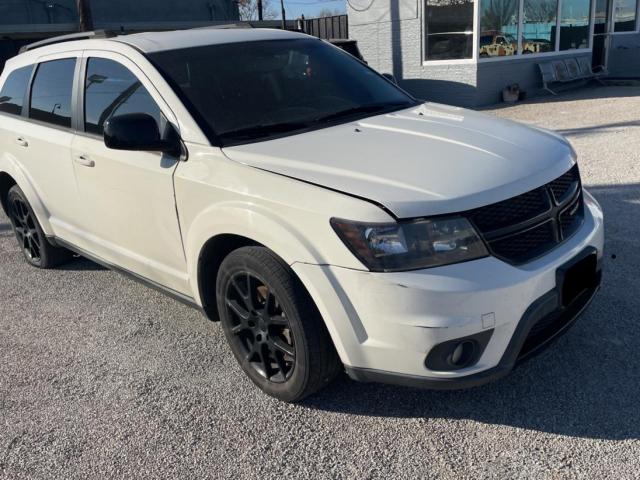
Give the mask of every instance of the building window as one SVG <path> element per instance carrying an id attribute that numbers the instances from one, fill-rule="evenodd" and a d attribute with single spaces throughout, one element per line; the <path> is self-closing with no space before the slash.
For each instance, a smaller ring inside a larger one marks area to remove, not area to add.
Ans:
<path id="1" fill-rule="evenodd" d="M 560 50 L 580 49 L 589 47 L 590 17 L 590 11 L 591 7 L 590 0 L 562 0 L 561 4 L 560 21 Z"/>
<path id="2" fill-rule="evenodd" d="M 614 22 L 614 32 L 631 32 L 636 30 L 637 0 L 615 0 L 613 16 Z"/>
<path id="3" fill-rule="evenodd" d="M 426 0 L 425 6 L 426 60 L 471 59 L 473 54 L 473 26 L 474 6 L 472 0 Z"/>
<path id="4" fill-rule="evenodd" d="M 519 4 L 518 0 L 481 0 L 480 6 L 481 10 L 479 47 L 479 55 L 481 58 L 501 56 L 509 56 L 518 54 L 518 24 Z"/>
<path id="5" fill-rule="evenodd" d="M 558 4 L 557 0 L 524 0 L 524 12 L 522 38 L 522 50 L 524 54 L 552 52 L 556 50 L 556 44 L 557 16 Z"/>

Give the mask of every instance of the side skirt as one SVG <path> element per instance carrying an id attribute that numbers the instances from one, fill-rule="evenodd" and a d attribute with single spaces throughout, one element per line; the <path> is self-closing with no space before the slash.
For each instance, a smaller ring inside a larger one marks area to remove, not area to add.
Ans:
<path id="1" fill-rule="evenodd" d="M 106 261 L 66 241 L 54 236 L 47 236 L 47 240 L 53 245 L 63 247 L 104 267 L 121 274 L 135 281 L 166 295 L 169 297 L 201 312 L 206 316 L 204 309 L 197 304 L 193 298 L 130 271 Z"/>

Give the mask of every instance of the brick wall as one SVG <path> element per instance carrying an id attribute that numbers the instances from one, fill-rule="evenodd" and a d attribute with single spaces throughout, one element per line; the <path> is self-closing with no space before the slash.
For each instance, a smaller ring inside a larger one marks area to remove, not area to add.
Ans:
<path id="1" fill-rule="evenodd" d="M 349 9 L 350 37 L 358 40 L 359 47 L 365 59 L 374 68 L 382 73 L 393 73 L 400 85 L 417 97 L 433 101 L 465 106 L 476 104 L 476 64 L 458 65 L 423 65 L 422 30 L 419 3 L 414 1 L 415 11 L 410 10 L 405 1 L 405 8 L 395 16 L 390 5 L 390 14 L 381 17 L 382 21 L 375 21 L 370 14 L 364 15 L 360 12 Z M 376 5 L 384 4 L 384 0 L 377 0 Z M 395 17 L 401 20 L 391 19 Z"/>

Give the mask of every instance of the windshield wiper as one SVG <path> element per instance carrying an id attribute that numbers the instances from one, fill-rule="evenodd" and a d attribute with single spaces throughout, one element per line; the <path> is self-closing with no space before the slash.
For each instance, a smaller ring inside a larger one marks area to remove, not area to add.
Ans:
<path id="1" fill-rule="evenodd" d="M 222 133 L 219 136 L 226 139 L 234 139 L 234 140 L 250 138 L 257 138 L 280 133 L 285 133 L 296 130 L 304 129 L 309 127 L 309 123 L 303 122 L 286 122 L 277 124 L 259 125 Z"/>
<path id="2" fill-rule="evenodd" d="M 398 108 L 404 106 L 409 107 L 413 105 L 411 102 L 386 102 L 384 103 L 377 103 L 359 106 L 340 111 L 321 117 L 314 119 L 318 122 L 328 122 L 334 120 L 340 119 L 354 115 L 366 113 L 377 113 Z"/>

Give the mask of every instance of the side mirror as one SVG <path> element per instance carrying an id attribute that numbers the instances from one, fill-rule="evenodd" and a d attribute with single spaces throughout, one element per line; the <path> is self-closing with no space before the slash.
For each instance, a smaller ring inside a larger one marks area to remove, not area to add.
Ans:
<path id="1" fill-rule="evenodd" d="M 106 146 L 111 149 L 120 150 L 145 151 L 156 151 L 174 154 L 180 151 L 180 145 L 177 133 L 167 136 L 172 140 L 166 140 L 162 139 L 156 120 L 150 115 L 142 113 L 132 113 L 112 117 L 104 123 L 104 141 Z"/>
<path id="2" fill-rule="evenodd" d="M 396 85 L 398 85 L 397 81 L 394 75 L 390 73 L 384 73 L 381 75 L 391 82 Z"/>

